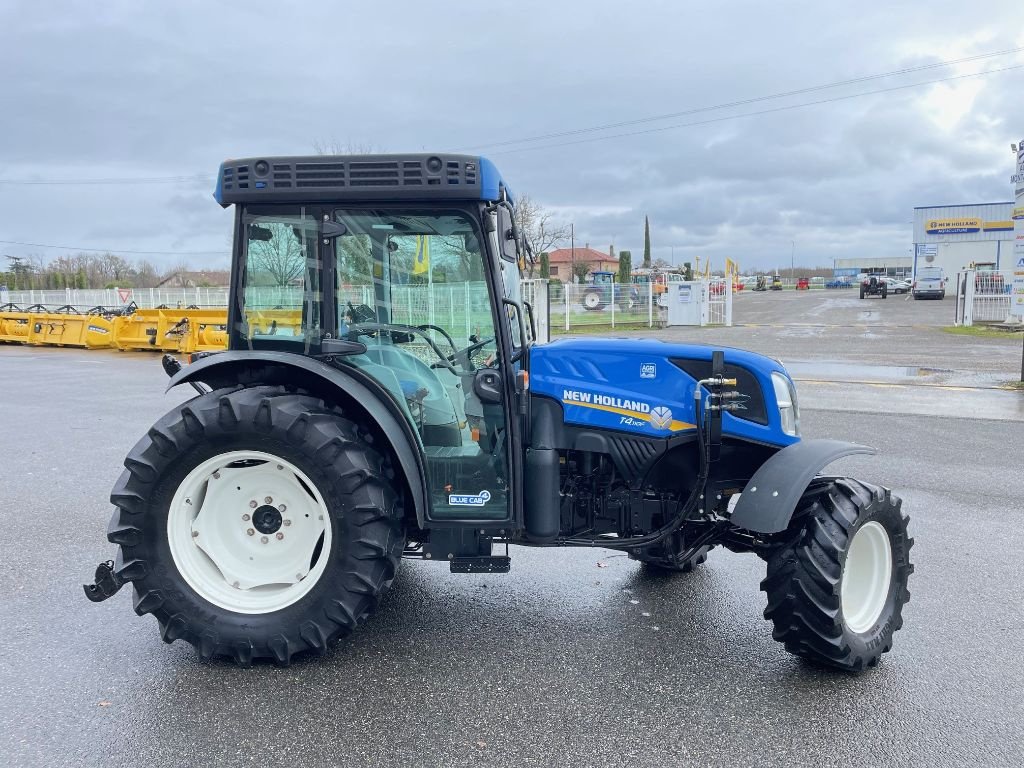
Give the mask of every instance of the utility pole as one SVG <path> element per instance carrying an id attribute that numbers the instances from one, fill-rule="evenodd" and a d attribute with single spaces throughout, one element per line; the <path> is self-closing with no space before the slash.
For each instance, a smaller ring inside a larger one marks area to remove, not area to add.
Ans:
<path id="1" fill-rule="evenodd" d="M 791 243 L 791 273 L 790 277 L 795 279 L 795 239 Z"/>
<path id="2" fill-rule="evenodd" d="M 570 283 L 576 283 L 575 260 L 574 228 L 574 223 L 570 223 L 571 241 L 571 264 Z"/>

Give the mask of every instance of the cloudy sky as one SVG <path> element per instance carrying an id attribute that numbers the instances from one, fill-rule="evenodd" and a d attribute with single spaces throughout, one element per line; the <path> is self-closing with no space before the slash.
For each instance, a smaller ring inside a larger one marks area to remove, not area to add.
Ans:
<path id="1" fill-rule="evenodd" d="M 655 255 L 676 260 L 733 257 L 745 267 L 800 265 L 830 265 L 835 257 L 905 255 L 910 247 L 913 206 L 1008 200 L 1013 161 L 1008 144 L 1024 138 L 1024 67 L 1024 50 L 936 68 L 937 63 L 1024 47 L 1024 19 L 1016 2 L 780 2 L 563 2 L 471 3 L 375 2 L 19 2 L 0 0 L 0 240 L 81 248 L 165 252 L 147 257 L 159 265 L 226 266 L 231 217 L 210 198 L 214 174 L 223 158 L 312 152 L 317 141 L 394 151 L 463 150 L 490 155 L 512 185 L 576 225 L 577 243 L 642 251 L 643 215 L 650 215 Z M 917 71 L 719 109 L 701 109 L 911 68 Z M 0 254 L 60 256 L 59 249 L 0 243 Z M 892 88 L 979 72 L 990 74 L 896 90 Z M 571 132 L 618 123 L 632 123 L 603 131 Z"/>

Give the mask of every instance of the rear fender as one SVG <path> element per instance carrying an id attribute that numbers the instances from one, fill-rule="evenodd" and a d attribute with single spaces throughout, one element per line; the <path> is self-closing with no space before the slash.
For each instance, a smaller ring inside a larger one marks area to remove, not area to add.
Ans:
<path id="1" fill-rule="evenodd" d="M 202 382 L 214 389 L 240 385 L 275 384 L 301 388 L 357 412 L 376 425 L 380 434 L 387 443 L 409 490 L 419 527 L 425 527 L 427 491 L 425 469 L 417 435 L 390 394 L 372 379 L 356 369 L 341 370 L 314 358 L 289 353 L 269 351 L 227 351 L 204 358 L 182 369 L 172 377 L 167 389 L 186 383 Z"/>
<path id="2" fill-rule="evenodd" d="M 787 528 L 801 496 L 814 477 L 827 465 L 844 456 L 858 454 L 874 454 L 877 450 L 867 446 L 830 439 L 803 440 L 783 448 L 769 458 L 755 473 L 747 483 L 734 509 L 731 520 L 734 525 L 758 533 L 778 533 Z"/>

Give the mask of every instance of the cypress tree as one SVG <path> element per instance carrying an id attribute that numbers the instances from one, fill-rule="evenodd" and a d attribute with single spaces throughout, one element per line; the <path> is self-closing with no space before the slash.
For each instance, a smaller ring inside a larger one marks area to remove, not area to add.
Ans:
<path id="1" fill-rule="evenodd" d="M 624 250 L 619 253 L 619 263 L 618 278 L 620 283 L 630 283 L 632 279 L 631 251 Z"/>
<path id="2" fill-rule="evenodd" d="M 651 260 L 651 247 L 649 223 L 648 217 L 645 215 L 644 249 L 643 263 L 643 267 L 647 269 L 651 268 L 652 265 Z"/>

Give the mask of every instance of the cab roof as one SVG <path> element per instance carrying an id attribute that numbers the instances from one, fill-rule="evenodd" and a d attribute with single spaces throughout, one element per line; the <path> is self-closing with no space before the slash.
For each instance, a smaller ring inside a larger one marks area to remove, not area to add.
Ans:
<path id="1" fill-rule="evenodd" d="M 475 200 L 496 201 L 507 188 L 494 164 L 481 156 L 435 153 L 338 155 L 290 156 L 286 157 L 266 156 L 225 161 L 220 167 L 214 197 L 223 208 L 238 203 L 269 203 L 295 201 L 328 201 L 332 202 L 392 200 Z"/>

